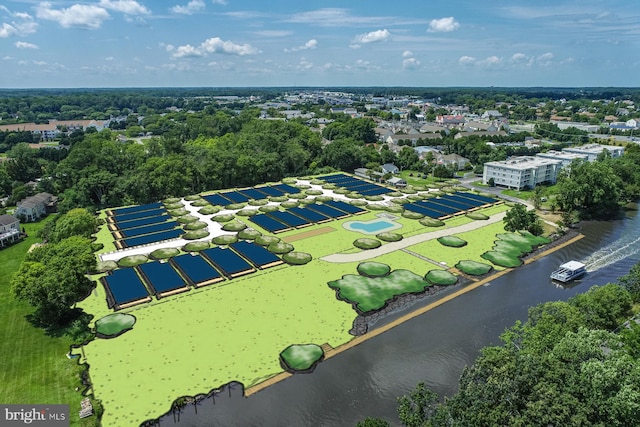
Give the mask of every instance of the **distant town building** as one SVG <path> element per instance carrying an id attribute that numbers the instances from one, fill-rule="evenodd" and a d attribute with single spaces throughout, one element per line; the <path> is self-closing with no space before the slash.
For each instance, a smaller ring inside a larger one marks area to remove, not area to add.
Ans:
<path id="1" fill-rule="evenodd" d="M 5 247 L 16 241 L 20 239 L 20 224 L 19 220 L 15 216 L 5 214 L 0 216 L 0 247 Z"/>
<path id="2" fill-rule="evenodd" d="M 47 213 L 55 211 L 57 203 L 57 197 L 45 192 L 35 195 L 24 199 L 17 203 L 17 208 L 14 215 L 18 218 L 23 218 L 27 221 L 34 221 L 43 216 Z"/>
<path id="3" fill-rule="evenodd" d="M 406 187 L 407 185 L 407 181 L 399 177 L 394 177 L 387 179 L 385 182 L 396 187 Z"/>
<path id="4" fill-rule="evenodd" d="M 466 120 L 462 115 L 440 115 L 436 117 L 436 123 L 443 126 L 448 125 L 455 125 L 464 124 Z"/>
<path id="5" fill-rule="evenodd" d="M 558 160 L 562 161 L 562 167 L 568 166 L 575 160 L 588 160 L 588 156 L 585 154 L 566 152 L 562 151 L 550 150 L 549 151 L 536 154 L 536 157 Z"/>
<path id="6" fill-rule="evenodd" d="M 612 158 L 618 158 L 622 156 L 624 152 L 624 147 L 619 146 L 615 146 L 596 144 L 588 144 L 586 145 L 570 147 L 562 149 L 563 152 L 568 153 L 574 153 L 587 156 L 587 160 L 591 162 L 596 160 L 598 156 L 604 152 L 605 150 L 608 151 Z"/>

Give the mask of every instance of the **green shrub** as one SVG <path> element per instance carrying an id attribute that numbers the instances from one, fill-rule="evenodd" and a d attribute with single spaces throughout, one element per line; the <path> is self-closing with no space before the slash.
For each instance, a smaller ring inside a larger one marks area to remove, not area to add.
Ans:
<path id="1" fill-rule="evenodd" d="M 282 241 L 276 242 L 269 244 L 266 249 L 275 254 L 282 254 L 287 253 L 293 251 L 294 247 L 291 244 Z"/>
<path id="2" fill-rule="evenodd" d="M 206 200 L 202 199 L 199 199 L 192 202 L 191 205 L 195 207 L 203 207 L 211 205 Z"/>
<path id="3" fill-rule="evenodd" d="M 197 195 L 188 195 L 183 198 L 187 201 L 193 201 L 200 200 L 201 198 L 201 196 L 196 194 Z"/>
<path id="4" fill-rule="evenodd" d="M 148 260 L 147 256 L 143 255 L 129 255 L 131 256 L 126 256 L 117 261 L 119 267 L 131 267 L 146 263 Z"/>
<path id="5" fill-rule="evenodd" d="M 98 319 L 95 324 L 96 333 L 100 336 L 108 338 L 115 337 L 131 329 L 137 320 L 133 315 L 122 313 L 113 313 Z"/>
<path id="6" fill-rule="evenodd" d="M 360 207 L 363 207 L 368 205 L 368 202 L 364 200 L 351 200 L 347 202 L 350 203 L 352 205 Z"/>
<path id="7" fill-rule="evenodd" d="M 345 196 L 350 199 L 362 199 L 363 197 L 362 195 L 356 192 L 352 192 L 345 194 Z"/>
<path id="8" fill-rule="evenodd" d="M 179 209 L 173 210 L 168 210 L 168 212 L 171 216 L 178 217 L 188 215 L 190 212 L 187 210 L 183 208 Z"/>
<path id="9" fill-rule="evenodd" d="M 268 246 L 271 244 L 279 242 L 281 240 L 277 237 L 268 235 L 264 235 L 257 237 L 255 240 L 256 243 L 262 246 Z"/>
<path id="10" fill-rule="evenodd" d="M 310 184 L 315 185 L 321 185 L 325 184 L 325 181 L 320 179 L 312 179 L 311 181 L 310 179 Z"/>
<path id="11" fill-rule="evenodd" d="M 491 265 L 475 261 L 469 260 L 461 260 L 454 266 L 459 270 L 466 274 L 474 276 L 478 276 L 486 274 L 491 271 L 493 267 Z"/>
<path id="12" fill-rule="evenodd" d="M 365 200 L 370 201 L 383 201 L 384 199 L 384 197 L 380 195 L 372 195 L 368 196 L 364 196 Z"/>
<path id="13" fill-rule="evenodd" d="M 197 241 L 195 242 L 188 242 L 182 249 L 186 252 L 198 252 L 209 248 L 210 246 L 209 242 L 205 241 Z"/>
<path id="14" fill-rule="evenodd" d="M 243 230 L 247 228 L 247 226 L 244 222 L 238 221 L 231 221 L 226 223 L 222 226 L 222 230 L 227 231 L 238 232 Z"/>
<path id="15" fill-rule="evenodd" d="M 404 197 L 404 194 L 400 192 L 396 191 L 388 193 L 386 193 L 387 196 L 394 197 Z"/>
<path id="16" fill-rule="evenodd" d="M 236 217 L 232 214 L 219 214 L 221 215 L 217 215 L 212 218 L 215 221 L 221 223 L 228 222 L 234 219 Z"/>
<path id="17" fill-rule="evenodd" d="M 281 203 L 281 205 L 280 206 L 285 209 L 289 209 L 292 208 L 300 206 L 298 205 L 300 204 L 296 201 L 288 201 Z"/>
<path id="18" fill-rule="evenodd" d="M 409 194 L 407 197 L 407 199 L 414 201 L 416 201 L 423 200 L 425 197 L 423 195 L 419 194 Z"/>
<path id="19" fill-rule="evenodd" d="M 258 214 L 260 212 L 256 209 L 243 209 L 235 213 L 237 216 L 241 216 L 248 217 Z"/>
<path id="20" fill-rule="evenodd" d="M 418 220 L 424 218 L 424 215 L 417 212 L 416 212 L 405 210 L 402 214 L 403 217 L 409 219 L 413 219 Z"/>
<path id="21" fill-rule="evenodd" d="M 453 285 L 457 282 L 458 278 L 453 274 L 448 271 L 444 270 L 430 270 L 425 276 L 425 280 L 435 285 L 446 286 Z"/>
<path id="22" fill-rule="evenodd" d="M 389 275 L 391 269 L 389 265 L 377 262 L 368 261 L 366 262 L 362 262 L 357 266 L 357 270 L 360 275 L 370 277 L 383 277 Z"/>
<path id="23" fill-rule="evenodd" d="M 108 261 L 101 261 L 97 263 L 96 268 L 96 272 L 101 273 L 113 270 L 117 268 L 118 268 L 118 266 L 116 262 L 111 260 L 106 260 Z"/>
<path id="24" fill-rule="evenodd" d="M 184 206 L 182 203 L 178 202 L 175 203 L 165 204 L 165 208 L 168 210 L 177 210 L 183 208 Z"/>
<path id="25" fill-rule="evenodd" d="M 183 237 L 183 239 L 188 240 L 195 240 L 207 237 L 211 233 L 206 229 L 202 229 L 198 230 L 188 231 Z"/>
<path id="26" fill-rule="evenodd" d="M 324 193 L 320 190 L 316 189 L 308 189 L 304 191 L 306 192 L 305 193 L 310 196 L 318 196 L 323 194 Z"/>
<path id="27" fill-rule="evenodd" d="M 187 231 L 196 230 L 202 229 L 207 227 L 207 223 L 200 221 L 195 221 L 197 222 L 193 222 L 183 225 L 183 229 Z"/>
<path id="28" fill-rule="evenodd" d="M 403 213 L 405 209 L 400 205 L 394 205 L 390 206 L 386 206 L 386 211 L 393 213 L 399 214 Z"/>
<path id="29" fill-rule="evenodd" d="M 280 209 L 278 208 L 280 207 L 273 205 L 268 205 L 266 206 L 261 206 L 258 210 L 265 213 L 274 212 Z"/>
<path id="30" fill-rule="evenodd" d="M 366 209 L 373 211 L 386 211 L 386 206 L 384 205 L 372 203 L 366 206 Z"/>
<path id="31" fill-rule="evenodd" d="M 443 245 L 445 246 L 458 248 L 467 245 L 466 241 L 456 236 L 448 235 L 450 236 L 443 236 L 438 238 L 437 241 Z"/>
<path id="32" fill-rule="evenodd" d="M 168 204 L 176 203 L 181 201 L 181 199 L 176 197 L 170 197 L 172 198 L 168 198 L 164 200 L 163 201 L 163 202 L 165 205 Z"/>
<path id="33" fill-rule="evenodd" d="M 176 218 L 176 221 L 182 224 L 186 224 L 191 223 L 198 221 L 199 218 L 195 216 L 191 215 L 186 215 Z"/>
<path id="34" fill-rule="evenodd" d="M 523 263 L 519 257 L 515 257 L 509 254 L 503 252 L 493 251 L 488 251 L 481 255 L 481 258 L 485 259 L 491 262 L 496 265 L 508 268 L 516 267 L 521 265 Z"/>
<path id="35" fill-rule="evenodd" d="M 343 188 L 340 188 L 333 190 L 335 192 L 333 193 L 345 195 L 351 192 L 350 190 Z"/>
<path id="36" fill-rule="evenodd" d="M 302 252 L 288 252 L 283 255 L 282 258 L 285 262 L 291 265 L 302 265 L 306 264 L 312 260 L 312 256 L 310 254 Z"/>
<path id="37" fill-rule="evenodd" d="M 440 227 L 446 225 L 443 221 L 435 219 L 429 217 L 425 217 L 419 220 L 419 221 L 421 225 L 428 227 Z"/>
<path id="38" fill-rule="evenodd" d="M 284 196 L 273 196 L 269 197 L 269 201 L 279 203 L 285 202 L 286 201 L 290 199 L 288 198 L 290 197 L 282 195 Z"/>
<path id="39" fill-rule="evenodd" d="M 263 206 L 267 204 L 269 202 L 268 199 L 260 199 L 258 200 L 249 200 L 248 203 L 249 205 L 254 206 Z"/>
<path id="40" fill-rule="evenodd" d="M 314 202 L 323 202 L 332 201 L 333 199 L 333 197 L 329 196 L 322 195 L 315 197 Z"/>
<path id="41" fill-rule="evenodd" d="M 222 210 L 220 207 L 216 206 L 206 206 L 201 209 L 197 211 L 202 215 L 210 215 L 215 214 L 221 211 Z"/>
<path id="42" fill-rule="evenodd" d="M 399 205 L 403 205 L 411 202 L 412 201 L 406 198 L 393 198 L 395 199 L 391 199 L 391 203 L 393 203 Z"/>
<path id="43" fill-rule="evenodd" d="M 390 232 L 382 232 L 378 234 L 375 237 L 383 241 L 388 242 L 395 242 L 399 241 L 403 239 L 403 237 L 401 234 Z"/>
<path id="44" fill-rule="evenodd" d="M 234 243 L 238 241 L 238 237 L 237 236 L 232 234 L 233 235 L 223 235 L 217 236 L 212 239 L 212 242 L 217 245 L 228 245 Z"/>
<path id="45" fill-rule="evenodd" d="M 176 248 L 160 248 L 162 249 L 157 249 L 152 252 L 149 256 L 149 258 L 157 260 L 164 259 L 166 259 L 174 257 L 180 254 L 180 251 Z"/>
<path id="46" fill-rule="evenodd" d="M 224 207 L 228 210 L 239 210 L 245 207 L 247 205 L 244 203 L 234 203 L 227 205 Z"/>
<path id="47" fill-rule="evenodd" d="M 240 231 L 238 234 L 238 238 L 248 240 L 254 240 L 260 236 L 263 235 L 257 230 L 246 228 L 245 229 Z"/>
<path id="48" fill-rule="evenodd" d="M 323 189 L 330 190 L 334 190 L 338 188 L 339 187 L 335 184 L 331 183 L 327 184 L 323 184 L 322 187 Z"/>
<path id="49" fill-rule="evenodd" d="M 360 249 L 366 250 L 373 249 L 377 248 L 381 246 L 381 242 L 378 240 L 370 238 L 358 238 L 360 239 L 356 239 L 353 243 L 354 246 Z"/>
<path id="50" fill-rule="evenodd" d="M 292 372 L 306 371 L 307 372 L 313 369 L 317 363 L 321 361 L 324 357 L 324 352 L 320 346 L 314 344 L 296 345 L 289 345 L 285 350 L 280 353 L 280 360 L 285 370 Z"/>
<path id="51" fill-rule="evenodd" d="M 489 218 L 488 216 L 479 212 L 469 212 L 465 215 L 469 218 L 475 220 L 488 220 Z"/>

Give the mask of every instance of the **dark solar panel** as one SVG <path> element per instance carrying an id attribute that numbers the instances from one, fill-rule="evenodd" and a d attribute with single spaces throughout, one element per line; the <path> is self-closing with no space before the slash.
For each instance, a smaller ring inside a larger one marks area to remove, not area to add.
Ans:
<path id="1" fill-rule="evenodd" d="M 448 196 L 443 196 L 441 197 L 446 197 L 452 200 L 467 206 L 469 206 L 469 208 L 477 207 L 483 205 L 484 203 L 480 201 L 468 198 L 466 198 L 456 195 L 446 195 Z"/>
<path id="2" fill-rule="evenodd" d="M 156 216 L 166 213 L 166 208 L 156 208 L 156 209 L 141 211 L 134 212 L 121 215 L 117 215 L 112 218 L 117 222 L 120 222 L 149 217 Z"/>
<path id="3" fill-rule="evenodd" d="M 142 245 L 161 241 L 166 240 L 174 239 L 179 237 L 185 232 L 181 229 L 172 230 L 161 232 L 135 237 L 127 238 L 120 241 L 125 244 L 126 247 L 130 247 Z"/>
<path id="4" fill-rule="evenodd" d="M 255 189 L 267 195 L 267 196 L 271 196 L 276 197 L 284 195 L 285 192 L 271 186 L 266 186 L 262 187 L 256 187 Z"/>
<path id="5" fill-rule="evenodd" d="M 449 198 L 443 197 L 438 197 L 440 198 L 436 198 L 428 199 L 436 203 L 442 204 L 446 206 L 448 206 L 452 208 L 457 209 L 458 212 L 463 211 L 469 210 L 469 206 L 455 201 Z"/>
<path id="6" fill-rule="evenodd" d="M 248 201 L 249 199 L 248 197 L 236 191 L 232 191 L 228 192 L 220 193 L 220 195 L 230 200 L 234 203 L 242 203 Z"/>
<path id="7" fill-rule="evenodd" d="M 279 221 L 284 223 L 292 227 L 299 227 L 310 223 L 308 220 L 304 219 L 286 211 L 276 211 L 266 214 L 272 217 Z"/>
<path id="8" fill-rule="evenodd" d="M 111 210 L 114 215 L 119 215 L 142 211 L 155 209 L 160 207 L 163 205 L 159 202 L 155 202 L 155 203 L 126 207 L 113 209 Z"/>
<path id="9" fill-rule="evenodd" d="M 343 212 L 328 205 L 311 204 L 307 206 L 310 209 L 318 212 L 326 216 L 333 218 L 340 218 L 348 215 Z"/>
<path id="10" fill-rule="evenodd" d="M 433 218 L 439 218 L 446 215 L 444 213 L 435 211 L 419 205 L 413 204 L 405 204 L 404 207 L 407 210 L 419 213 L 426 216 Z"/>
<path id="11" fill-rule="evenodd" d="M 132 228 L 142 227 L 142 226 L 165 222 L 171 218 L 171 216 L 167 214 L 162 214 L 156 216 L 133 220 L 118 222 L 115 223 L 120 230 L 124 230 Z"/>
<path id="12" fill-rule="evenodd" d="M 257 267 L 262 267 L 277 262 L 282 261 L 278 257 L 261 246 L 254 243 L 250 243 L 245 241 L 241 241 L 236 243 L 230 244 L 231 248 L 247 259 Z"/>
<path id="13" fill-rule="evenodd" d="M 274 184 L 276 185 L 271 186 L 282 191 L 289 194 L 295 194 L 300 193 L 301 190 L 297 188 L 287 184 Z"/>
<path id="14" fill-rule="evenodd" d="M 287 225 L 270 217 L 265 214 L 258 214 L 251 217 L 248 219 L 269 232 L 277 232 L 285 230 L 291 228 Z"/>
<path id="15" fill-rule="evenodd" d="M 138 267 L 150 283 L 157 293 L 162 293 L 185 287 L 186 283 L 184 281 L 168 262 L 162 263 L 159 261 L 154 261 L 154 262 L 142 264 Z"/>
<path id="16" fill-rule="evenodd" d="M 127 230 L 121 230 L 120 233 L 124 238 L 130 237 L 153 233 L 170 230 L 178 226 L 178 223 L 175 221 L 168 221 L 166 222 L 158 223 L 139 227 L 126 229 Z"/>
<path id="17" fill-rule="evenodd" d="M 195 284 L 206 282 L 222 277 L 219 272 L 212 267 L 205 259 L 200 256 L 193 256 L 189 254 L 185 254 L 172 258 L 172 260 L 182 271 L 187 276 L 189 280 Z"/>
<path id="18" fill-rule="evenodd" d="M 322 203 L 324 203 L 324 204 L 335 208 L 350 214 L 354 214 L 362 212 L 364 212 L 364 210 L 358 207 L 342 201 L 327 201 Z"/>
<path id="19" fill-rule="evenodd" d="M 252 269 L 251 265 L 237 254 L 230 249 L 223 249 L 219 247 L 203 250 L 204 255 L 212 261 L 225 275 L 230 276 Z"/>
<path id="20" fill-rule="evenodd" d="M 246 196 L 250 199 L 258 200 L 263 199 L 264 199 L 268 196 L 266 194 L 258 190 L 253 188 L 248 188 L 250 189 L 238 190 L 238 192 Z"/>
<path id="21" fill-rule="evenodd" d="M 225 206 L 232 203 L 232 201 L 222 196 L 218 193 L 215 194 L 207 195 L 201 197 L 211 204 L 215 206 L 217 205 L 221 206 Z"/>
<path id="22" fill-rule="evenodd" d="M 371 196 L 376 195 L 380 195 L 392 192 L 393 190 L 380 186 L 376 186 L 378 187 L 368 190 L 362 191 L 361 194 L 363 195 L 367 195 Z"/>
<path id="23" fill-rule="evenodd" d="M 431 201 L 432 199 L 427 200 L 429 201 L 418 201 L 413 204 L 416 204 L 439 212 L 443 212 L 444 214 L 451 215 L 459 212 L 459 210 L 440 204 Z"/>
<path id="24" fill-rule="evenodd" d="M 328 183 L 334 183 L 339 181 L 343 181 L 346 179 L 350 179 L 351 177 L 347 175 L 343 174 L 333 174 L 335 175 L 330 175 L 322 177 L 319 177 L 319 179 L 323 180 Z"/>
<path id="25" fill-rule="evenodd" d="M 112 271 L 109 275 L 105 276 L 105 282 L 115 301 L 116 305 L 121 305 L 129 303 L 149 296 L 148 292 L 133 268 L 125 268 Z"/>
<path id="26" fill-rule="evenodd" d="M 455 192 L 454 194 L 464 197 L 470 198 L 484 202 L 484 204 L 493 203 L 497 202 L 498 200 L 497 199 L 483 196 L 474 193 L 468 192 Z"/>
<path id="27" fill-rule="evenodd" d="M 299 207 L 295 207 L 288 210 L 288 211 L 293 213 L 314 223 L 325 221 L 331 218 L 320 213 L 307 208 Z"/>

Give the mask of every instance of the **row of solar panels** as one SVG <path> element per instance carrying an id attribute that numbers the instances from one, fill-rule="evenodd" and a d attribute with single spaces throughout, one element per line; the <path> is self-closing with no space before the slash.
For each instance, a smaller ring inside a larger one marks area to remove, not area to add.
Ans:
<path id="1" fill-rule="evenodd" d="M 294 228 L 307 226 L 316 223 L 320 223 L 342 218 L 356 214 L 365 213 L 363 209 L 341 201 L 327 201 L 322 204 L 310 204 L 303 207 L 296 207 L 282 211 L 278 211 L 251 216 L 249 220 L 271 233 L 279 233 Z"/>
<path id="2" fill-rule="evenodd" d="M 116 308 L 139 301 L 149 301 L 149 294 L 158 296 L 176 291 L 187 290 L 189 286 L 199 286 L 216 282 L 222 280 L 226 277 L 233 278 L 243 274 L 254 272 L 256 268 L 266 268 L 283 263 L 281 259 L 264 248 L 254 243 L 242 241 L 230 245 L 231 249 L 223 249 L 219 247 L 211 248 L 204 251 L 199 255 L 194 256 L 187 254 L 172 258 L 167 264 L 157 261 L 143 264 L 134 268 L 127 268 L 116 270 L 104 278 L 103 283 L 107 293 L 110 308 Z M 141 276 L 145 279 L 143 283 Z"/>
<path id="3" fill-rule="evenodd" d="M 456 192 L 452 194 L 446 194 L 439 197 L 415 202 L 403 205 L 406 210 L 412 211 L 436 219 L 452 215 L 497 202 L 497 200 L 492 198 L 465 192 Z"/>
<path id="4" fill-rule="evenodd" d="M 268 186 L 257 187 L 240 190 L 229 191 L 202 196 L 202 198 L 206 200 L 213 205 L 217 205 L 224 206 L 235 203 L 243 203 L 253 199 L 254 200 L 259 200 L 271 197 L 282 196 L 286 194 L 296 194 L 300 192 L 300 189 L 287 184 L 277 184 Z"/>
<path id="5" fill-rule="evenodd" d="M 395 191 L 383 186 L 375 184 L 344 174 L 335 174 L 333 175 L 325 176 L 318 178 L 325 181 L 325 182 L 334 184 L 339 187 L 358 193 L 365 196 L 369 196 L 386 194 Z"/>

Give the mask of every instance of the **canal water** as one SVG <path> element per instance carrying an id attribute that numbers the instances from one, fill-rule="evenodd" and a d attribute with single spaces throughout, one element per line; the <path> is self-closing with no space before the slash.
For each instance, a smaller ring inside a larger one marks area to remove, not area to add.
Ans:
<path id="1" fill-rule="evenodd" d="M 525 320 L 529 306 L 552 300 L 564 300 L 597 284 L 615 282 L 640 260 L 640 217 L 635 210 L 629 210 L 624 220 L 584 223 L 580 228 L 586 237 L 534 263 L 520 267 L 486 285 L 461 296 L 337 356 L 320 363 L 313 373 L 296 375 L 247 398 L 242 397 L 242 390 L 237 387 L 199 403 L 196 408 L 188 405 L 175 423 L 173 414 L 162 417 L 160 425 L 199 426 L 353 426 L 368 416 L 385 418 L 393 425 L 399 425 L 396 411 L 397 397 L 407 393 L 421 380 L 441 395 L 454 394 L 463 368 L 472 363 L 483 346 L 499 344 L 499 335 L 517 320 Z M 568 288 L 558 287 L 550 281 L 549 275 L 558 265 L 572 259 L 587 263 L 588 274 Z M 420 304 L 427 304 L 434 299 L 426 299 Z"/>

